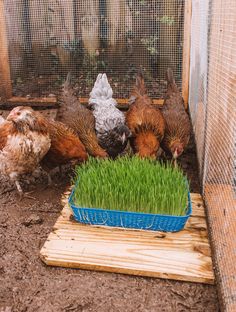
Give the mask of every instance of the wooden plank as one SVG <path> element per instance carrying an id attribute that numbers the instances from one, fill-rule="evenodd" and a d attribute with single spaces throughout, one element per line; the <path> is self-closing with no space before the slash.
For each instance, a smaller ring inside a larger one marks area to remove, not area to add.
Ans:
<path id="1" fill-rule="evenodd" d="M 0 104 L 0 108 L 3 109 L 12 109 L 13 107 L 20 106 L 30 106 L 34 108 L 40 107 L 41 108 L 52 108 L 50 107 L 57 108 L 57 106 L 58 106 L 56 97 L 51 97 L 43 98 L 45 97 L 40 98 L 36 98 L 18 97 L 13 97 L 9 99 Z"/>
<path id="2" fill-rule="evenodd" d="M 129 100 L 128 98 L 116 98 L 117 103 L 122 107 L 128 106 Z M 153 104 L 153 105 L 157 105 L 162 106 L 164 101 L 163 99 L 154 99 L 152 100 Z M 83 104 L 87 104 L 89 99 L 88 98 L 84 98 L 83 97 L 79 98 L 79 99 L 82 105 Z"/>
<path id="3" fill-rule="evenodd" d="M 222 311 L 236 311 L 236 268 L 235 264 L 236 242 L 235 236 L 236 232 L 236 191 L 233 187 L 233 185 L 227 184 L 222 184 L 206 183 L 204 189 L 204 196 L 206 204 L 210 227 L 211 233 L 212 244 L 214 251 L 214 261 L 216 268 L 218 284 L 218 288 L 222 306 Z"/>
<path id="4" fill-rule="evenodd" d="M 40 252 L 41 259 L 48 265 L 76 268 L 120 273 L 127 274 L 165 278 L 178 280 L 214 284 L 214 276 L 212 268 L 211 253 L 207 233 L 207 229 L 202 198 L 197 194 L 192 194 L 193 214 L 184 230 L 177 233 L 165 233 L 150 231 L 129 230 L 117 228 L 101 227 L 80 224 L 71 218 L 71 211 L 67 203 L 70 191 L 67 191 L 62 198 L 63 210 L 46 242 Z"/>
<path id="5" fill-rule="evenodd" d="M 13 97 L 9 99 L 0 104 L 0 108 L 3 109 L 10 109 L 16 106 L 21 105 L 29 106 L 34 107 L 46 107 L 44 108 L 52 107 L 56 107 L 58 106 L 57 99 L 56 97 L 47 97 L 37 98 L 17 97 Z M 122 109 L 123 108 L 128 108 L 128 99 L 116 99 L 118 104 L 118 107 Z M 163 103 L 163 99 L 154 99 L 153 101 L 153 105 L 161 106 Z M 86 105 L 88 104 L 88 98 L 79 98 L 80 103 Z"/>
<path id="6" fill-rule="evenodd" d="M 191 28 L 192 8 L 192 0 L 186 0 L 185 3 L 184 24 L 184 32 L 183 53 L 183 58 L 182 79 L 182 95 L 184 100 L 185 106 L 186 110 L 188 106 L 189 89 L 189 85 L 190 65 L 190 58 L 191 38 Z"/>
<path id="7" fill-rule="evenodd" d="M 12 95 L 12 89 L 10 73 L 10 66 L 9 62 L 8 45 L 7 34 L 6 27 L 4 9 L 4 1 L 0 0 L 0 98 L 10 98 Z"/>

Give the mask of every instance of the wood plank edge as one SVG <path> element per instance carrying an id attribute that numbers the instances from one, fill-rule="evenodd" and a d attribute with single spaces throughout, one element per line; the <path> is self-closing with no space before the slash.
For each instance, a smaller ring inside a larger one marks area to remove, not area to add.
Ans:
<path id="1" fill-rule="evenodd" d="M 19 105 L 19 106 L 23 105 L 35 107 L 54 107 L 54 108 L 58 107 L 58 101 L 56 97 L 39 97 L 35 98 L 19 97 L 12 97 L 6 100 L 5 100 L 1 103 L 0 104 L 0 108 L 5 109 L 14 107 Z M 120 99 L 116 99 L 116 100 L 118 104 L 118 108 L 127 108 L 129 107 L 128 103 L 130 99 L 124 98 L 125 99 L 118 98 Z M 164 100 L 162 99 L 154 99 L 153 101 L 153 105 L 155 105 L 159 106 L 163 105 Z M 88 105 L 88 98 L 79 98 L 80 103 L 84 105 Z"/>
<path id="2" fill-rule="evenodd" d="M 40 258 L 46 265 L 51 266 L 78 269 L 93 271 L 105 272 L 122 274 L 139 276 L 152 277 L 164 279 L 171 279 L 179 281 L 187 282 L 202 283 L 207 284 L 214 285 L 215 281 L 214 279 L 214 275 L 212 275 L 212 278 L 197 277 L 191 276 L 184 276 L 180 274 L 170 274 L 158 272 L 146 271 L 138 270 L 127 268 L 119 268 L 107 265 L 100 265 L 81 263 L 73 262 L 69 263 L 65 261 L 60 260 L 60 261 L 53 259 L 44 254 L 44 246 L 40 252 Z"/>

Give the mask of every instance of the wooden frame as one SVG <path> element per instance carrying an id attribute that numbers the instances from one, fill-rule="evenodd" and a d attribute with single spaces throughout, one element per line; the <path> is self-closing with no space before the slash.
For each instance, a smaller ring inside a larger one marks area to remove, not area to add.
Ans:
<path id="1" fill-rule="evenodd" d="M 184 40 L 183 44 L 182 71 L 182 94 L 184 101 L 185 107 L 187 110 L 188 105 L 189 89 L 190 67 L 190 59 L 191 39 L 191 28 L 192 8 L 192 0 L 185 0 L 185 4 L 184 23 Z"/>
<path id="2" fill-rule="evenodd" d="M 70 188 L 62 195 L 62 203 L 63 209 L 50 234 L 40 252 L 40 256 L 43 262 L 48 265 L 118 273 L 141 276 L 145 276 L 176 280 L 214 284 L 214 274 L 212 265 L 210 244 L 209 244 L 206 218 L 203 201 L 200 194 L 191 193 L 191 198 L 193 210 L 191 216 L 186 225 L 184 230 L 176 233 L 152 231 L 145 231 L 107 227 L 99 227 L 86 225 L 73 221 L 71 210 L 68 205 L 68 198 L 72 189 Z"/>
<path id="3" fill-rule="evenodd" d="M 1 108 L 6 108 L 13 107 L 17 105 L 29 105 L 35 107 L 41 107 L 45 108 L 50 107 L 55 107 L 57 103 L 56 97 L 46 98 L 32 98 L 28 99 L 27 97 L 12 97 L 12 86 L 11 82 L 10 69 L 8 48 L 8 44 L 4 11 L 4 0 L 0 0 L 0 45 L 2 48 L 0 55 L 0 99 L 6 99 L 6 103 L 0 104 Z M 190 44 L 191 22 L 191 0 L 185 0 L 184 28 L 183 56 L 182 79 L 182 93 L 185 105 L 186 109 L 188 105 L 189 84 L 190 54 Z M 128 103 L 128 99 L 117 99 L 118 104 L 122 108 L 126 108 Z M 153 102 L 154 105 L 163 105 L 163 99 L 154 99 Z M 82 104 L 87 104 L 88 100 L 87 98 L 80 98 Z"/>
<path id="4" fill-rule="evenodd" d="M 1 49 L 0 58 L 0 98 L 8 98 L 12 96 L 12 89 L 10 73 L 9 55 L 8 50 L 8 43 L 7 38 L 6 27 L 4 9 L 4 0 L 0 0 L 0 45 Z"/>

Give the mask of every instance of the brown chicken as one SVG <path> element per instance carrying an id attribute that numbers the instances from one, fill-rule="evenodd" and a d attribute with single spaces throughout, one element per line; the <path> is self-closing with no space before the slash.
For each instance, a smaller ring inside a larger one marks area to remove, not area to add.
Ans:
<path id="1" fill-rule="evenodd" d="M 105 150 L 99 146 L 97 137 L 95 131 L 95 119 L 92 112 L 79 103 L 79 101 L 74 92 L 70 84 L 70 74 L 68 74 L 66 81 L 63 86 L 62 93 L 59 100 L 60 102 L 60 106 L 58 114 L 58 120 L 69 126 L 77 134 L 84 145 L 87 151 L 91 156 L 104 158 L 108 156 Z"/>
<path id="2" fill-rule="evenodd" d="M 136 79 L 136 83 L 131 94 L 130 101 L 131 104 L 126 116 L 126 121 L 128 126 L 132 133 L 131 143 L 132 147 L 137 154 L 141 157 L 145 157 L 156 158 L 160 143 L 164 135 L 165 126 L 165 122 L 161 112 L 157 109 L 152 106 L 152 101 L 147 94 L 145 85 L 144 80 L 141 74 L 139 74 Z"/>
<path id="3" fill-rule="evenodd" d="M 32 198 L 26 193 L 24 194 L 19 182 L 20 176 L 27 173 L 32 173 L 36 168 L 41 160 L 48 151 L 51 143 L 46 123 L 41 115 L 28 107 L 16 107 L 11 111 L 6 120 L 0 124 L 0 174 L 7 176 L 15 183 L 21 198 L 24 196 Z"/>
<path id="4" fill-rule="evenodd" d="M 190 138 L 191 126 L 189 117 L 186 111 L 185 112 L 184 102 L 177 86 L 174 79 L 173 72 L 171 69 L 168 69 L 166 74 L 167 84 L 167 92 L 164 101 L 162 112 L 166 122 L 166 126 L 164 138 L 161 144 L 161 146 L 166 153 L 171 155 L 174 160 L 176 165 L 176 159 L 182 154 L 188 143 Z"/>
<path id="5" fill-rule="evenodd" d="M 50 171 L 55 168 L 62 165 L 69 163 L 74 165 L 78 163 L 86 161 L 88 158 L 85 147 L 81 142 L 79 138 L 74 132 L 74 131 L 67 126 L 60 122 L 50 121 L 48 120 L 46 121 L 51 141 L 51 146 L 48 152 L 42 160 L 41 164 L 43 168 L 48 174 L 48 184 L 50 185 L 52 181 L 51 180 Z"/>

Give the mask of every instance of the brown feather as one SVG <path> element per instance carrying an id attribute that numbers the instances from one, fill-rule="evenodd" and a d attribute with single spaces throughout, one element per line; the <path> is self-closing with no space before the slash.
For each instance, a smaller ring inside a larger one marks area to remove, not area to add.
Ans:
<path id="1" fill-rule="evenodd" d="M 131 98 L 133 99 L 133 103 L 130 106 L 129 110 L 126 115 L 126 121 L 128 126 L 132 133 L 133 138 L 133 147 L 136 153 L 146 157 L 156 155 L 160 145 L 160 141 L 161 141 L 164 135 L 165 123 L 164 119 L 160 110 L 153 107 L 151 99 L 148 97 L 143 77 L 139 75 L 136 80 L 136 83 L 131 94 Z"/>
<path id="2" fill-rule="evenodd" d="M 17 133 L 17 131 L 12 122 L 6 121 L 0 125 L 0 150 L 2 150 L 5 146 L 7 142 L 7 139 L 9 135 L 12 135 Z"/>
<path id="3" fill-rule="evenodd" d="M 166 122 L 165 136 L 160 146 L 169 154 L 173 154 L 176 149 L 179 150 L 178 157 L 186 147 L 189 141 L 191 129 L 191 125 L 189 117 L 185 109 L 183 100 L 180 92 L 175 82 L 172 70 L 168 69 L 166 74 L 167 82 L 167 92 L 164 101 L 162 112 Z"/>
<path id="4" fill-rule="evenodd" d="M 79 103 L 79 101 L 69 83 L 68 78 L 64 85 L 59 101 L 60 105 L 58 116 L 58 120 L 62 122 L 67 125 L 75 131 L 84 145 L 86 149 L 89 154 L 95 157 L 107 157 L 106 151 L 99 146 L 97 137 L 95 131 L 95 119 L 92 112 Z"/>
<path id="5" fill-rule="evenodd" d="M 77 163 L 81 162 L 86 161 L 88 157 L 84 146 L 77 135 L 76 135 L 72 129 L 60 122 L 51 121 L 47 121 L 48 129 L 51 141 L 51 146 L 48 152 L 43 159 L 41 163 L 43 167 L 46 171 L 52 169 L 56 167 L 70 162 Z"/>

